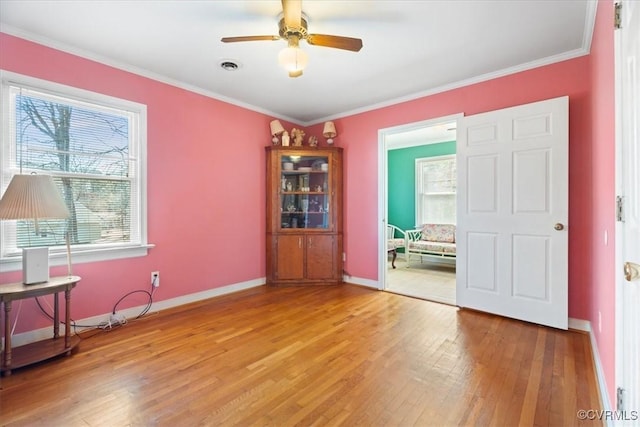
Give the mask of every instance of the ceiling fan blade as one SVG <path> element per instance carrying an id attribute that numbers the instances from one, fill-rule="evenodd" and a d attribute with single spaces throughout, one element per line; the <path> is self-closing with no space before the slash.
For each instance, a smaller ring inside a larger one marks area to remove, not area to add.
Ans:
<path id="1" fill-rule="evenodd" d="M 361 39 L 341 36 L 318 34 L 309 34 L 306 39 L 309 44 L 319 46 L 328 47 L 358 52 L 362 48 L 363 44 Z"/>
<path id="2" fill-rule="evenodd" d="M 285 24 L 288 27 L 293 28 L 297 28 L 301 26 L 302 8 L 301 4 L 301 0 L 282 0 L 282 4 Z"/>
<path id="3" fill-rule="evenodd" d="M 281 39 L 279 36 L 272 35 L 266 36 L 248 36 L 226 37 L 222 37 L 221 42 L 229 43 L 230 42 L 235 42 L 258 41 L 273 41 Z"/>

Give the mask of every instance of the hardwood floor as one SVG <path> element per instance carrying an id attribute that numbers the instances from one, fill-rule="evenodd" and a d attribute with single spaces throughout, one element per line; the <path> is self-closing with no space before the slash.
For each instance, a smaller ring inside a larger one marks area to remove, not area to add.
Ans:
<path id="1" fill-rule="evenodd" d="M 391 268 L 390 263 L 387 272 L 386 290 L 392 292 L 414 297 L 451 305 L 456 305 L 456 279 L 455 266 L 443 265 L 427 262 L 413 261 L 409 269 L 404 259 L 398 258 L 395 263 L 397 268 Z"/>
<path id="2" fill-rule="evenodd" d="M 352 285 L 336 287 L 257 288 L 153 314 L 111 332 L 87 331 L 75 355 L 14 371 L 13 375 L 0 379 L 0 425 L 92 426 L 197 425 L 358 425 L 375 426 L 482 425 L 527 426 L 595 424 L 576 418 L 577 409 L 600 409 L 588 336 L 578 332 L 557 330 Z"/>

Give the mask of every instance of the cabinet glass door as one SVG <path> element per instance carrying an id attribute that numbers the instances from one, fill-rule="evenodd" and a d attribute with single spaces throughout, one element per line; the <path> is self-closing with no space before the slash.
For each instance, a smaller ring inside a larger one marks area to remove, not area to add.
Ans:
<path id="1" fill-rule="evenodd" d="M 281 214 L 280 229 L 325 229 L 330 228 L 329 219 L 330 204 L 329 181 L 329 158 L 325 155 L 282 155 L 281 160 L 280 204 Z"/>

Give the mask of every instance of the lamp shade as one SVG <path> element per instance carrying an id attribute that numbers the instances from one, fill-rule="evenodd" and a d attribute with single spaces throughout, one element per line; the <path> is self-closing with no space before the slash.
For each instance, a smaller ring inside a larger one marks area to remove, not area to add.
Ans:
<path id="1" fill-rule="evenodd" d="M 327 143 L 332 144 L 333 142 L 333 138 L 338 135 L 337 134 L 336 130 L 335 125 L 333 122 L 329 121 L 324 123 L 323 134 L 324 137 L 327 138 Z"/>
<path id="2" fill-rule="evenodd" d="M 284 131 L 284 129 L 282 125 L 279 121 L 280 120 L 274 120 L 270 122 L 270 127 L 271 135 L 274 136 L 282 134 Z"/>
<path id="3" fill-rule="evenodd" d="M 69 212 L 63 200 L 59 191 L 55 185 L 51 176 L 33 174 L 23 175 L 14 175 L 0 202 L 0 219 L 10 220 L 25 219 L 61 219 L 69 217 Z"/>
<path id="4" fill-rule="evenodd" d="M 335 125 L 333 122 L 329 121 L 324 123 L 323 134 L 324 138 L 332 138 L 336 136 L 337 135 Z"/>

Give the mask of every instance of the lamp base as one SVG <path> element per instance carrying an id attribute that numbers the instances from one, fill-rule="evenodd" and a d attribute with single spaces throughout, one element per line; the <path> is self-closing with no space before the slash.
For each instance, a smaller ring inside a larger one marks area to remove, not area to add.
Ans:
<path id="1" fill-rule="evenodd" d="M 22 256 L 23 270 L 23 283 L 26 285 L 47 282 L 49 279 L 49 247 L 41 247 L 39 248 L 24 248 Z"/>

